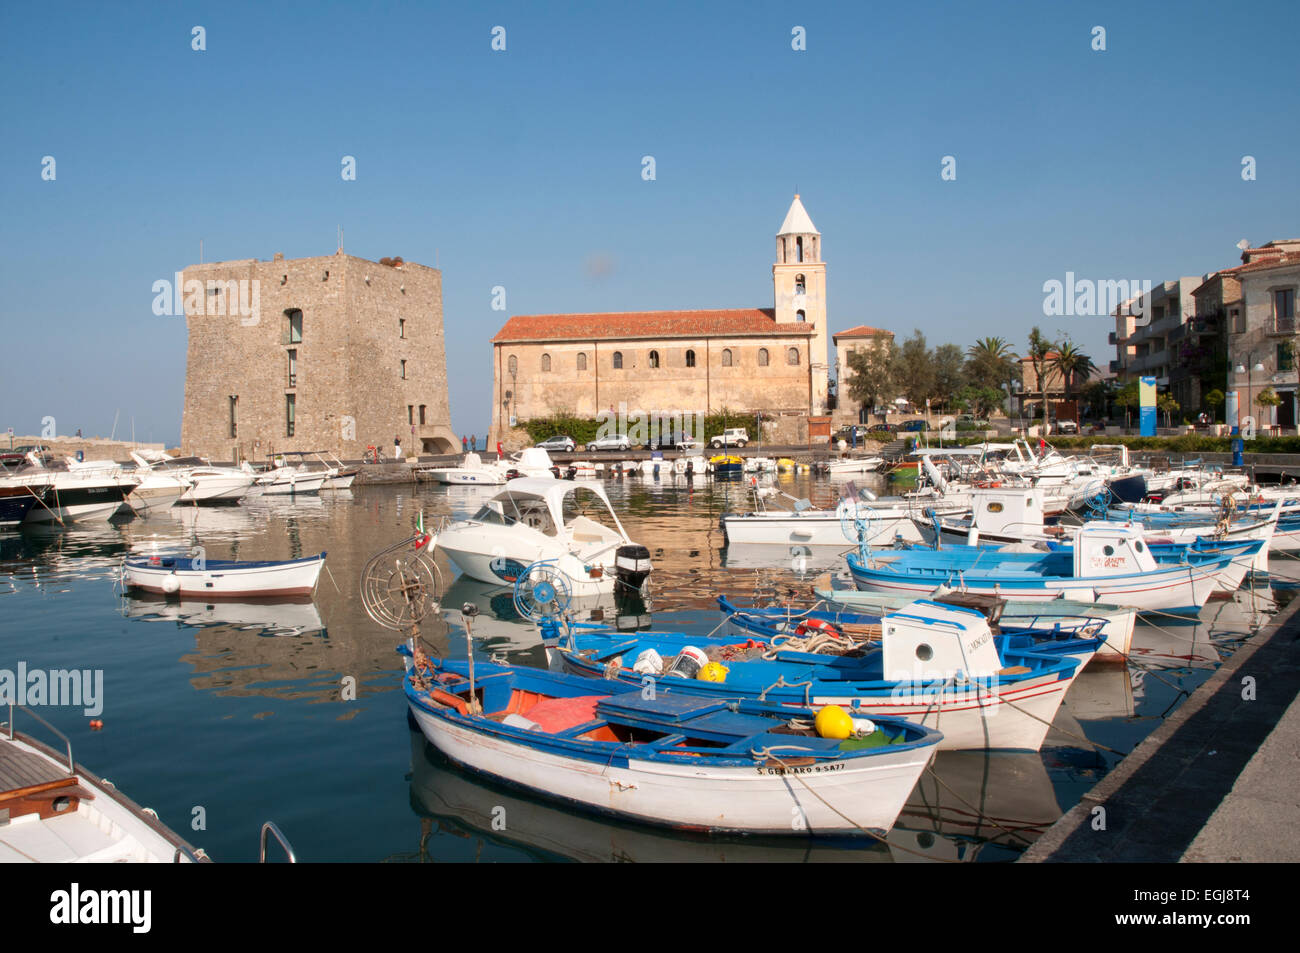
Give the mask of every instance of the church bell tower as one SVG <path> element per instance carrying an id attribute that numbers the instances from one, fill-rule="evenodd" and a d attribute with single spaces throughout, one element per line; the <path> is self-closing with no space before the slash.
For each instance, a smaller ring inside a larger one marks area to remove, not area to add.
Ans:
<path id="1" fill-rule="evenodd" d="M 776 262 L 773 266 L 774 300 L 775 315 L 777 323 L 809 323 L 813 330 L 810 340 L 810 366 L 812 398 L 811 415 L 827 414 L 828 368 L 828 344 L 826 302 L 825 265 L 821 256 L 820 235 L 796 193 L 777 237 Z"/>

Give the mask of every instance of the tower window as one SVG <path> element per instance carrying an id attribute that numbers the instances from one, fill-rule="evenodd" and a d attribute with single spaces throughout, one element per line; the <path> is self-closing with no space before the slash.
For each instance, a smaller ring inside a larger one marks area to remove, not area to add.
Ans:
<path id="1" fill-rule="evenodd" d="M 796 313 L 796 318 L 797 322 L 806 322 L 806 314 L 804 310 L 798 310 Z"/>
<path id="2" fill-rule="evenodd" d="M 405 319 L 399 319 L 399 338 L 405 338 Z"/>
<path id="3" fill-rule="evenodd" d="M 623 369 L 623 356 L 621 352 L 615 351 L 612 357 L 612 365 L 614 369 Z"/>
<path id="4" fill-rule="evenodd" d="M 803 241 L 802 237 L 796 237 L 796 262 L 804 262 Z"/>
<path id="5" fill-rule="evenodd" d="M 407 360 L 400 360 L 400 375 L 403 380 L 407 379 L 406 368 Z"/>
<path id="6" fill-rule="evenodd" d="M 584 353 L 578 353 L 576 360 L 576 367 L 578 371 L 585 371 L 587 368 L 587 355 Z"/>
<path id="7" fill-rule="evenodd" d="M 508 372 L 513 378 L 517 373 L 517 357 L 512 355 L 508 360 Z"/>
<path id="8" fill-rule="evenodd" d="M 427 405 L 419 405 L 419 422 L 422 426 L 426 424 L 426 409 Z"/>
<path id="9" fill-rule="evenodd" d="M 287 350 L 288 362 L 288 387 L 296 387 L 296 374 L 297 352 L 296 348 Z"/>
<path id="10" fill-rule="evenodd" d="M 288 319 L 289 339 L 289 343 L 300 343 L 302 340 L 303 328 L 303 312 L 299 309 L 290 309 L 285 312 Z"/>
<path id="11" fill-rule="evenodd" d="M 408 405 L 408 425 L 414 425 L 414 405 Z"/>
<path id="12" fill-rule="evenodd" d="M 787 350 L 787 365 L 796 366 L 800 364 L 800 356 L 798 348 L 792 347 Z"/>
<path id="13" fill-rule="evenodd" d="M 694 350 L 687 350 L 685 354 L 685 367 L 692 368 L 696 366 L 696 356 Z"/>
<path id="14" fill-rule="evenodd" d="M 802 274 L 798 274 L 795 279 L 795 294 L 800 295 L 806 294 L 806 285 L 805 276 Z"/>
<path id="15" fill-rule="evenodd" d="M 548 373 L 551 369 L 551 358 L 549 354 L 543 354 L 541 358 L 541 370 Z"/>
<path id="16" fill-rule="evenodd" d="M 286 436 L 290 437 L 294 437 L 295 427 L 296 399 L 294 394 L 286 394 Z"/>
<path id="17" fill-rule="evenodd" d="M 237 395 L 232 395 L 228 397 L 229 403 L 229 435 L 232 439 L 237 438 Z"/>
<path id="18" fill-rule="evenodd" d="M 731 349 L 724 349 L 721 358 L 721 366 L 725 367 L 729 367 L 733 366 L 733 357 Z"/>
<path id="19" fill-rule="evenodd" d="M 765 348 L 760 348 L 757 355 L 757 362 L 758 366 L 765 367 L 769 365 L 769 351 Z"/>
<path id="20" fill-rule="evenodd" d="M 656 370 L 659 366 L 659 353 L 653 350 L 649 352 L 648 361 L 649 367 Z"/>

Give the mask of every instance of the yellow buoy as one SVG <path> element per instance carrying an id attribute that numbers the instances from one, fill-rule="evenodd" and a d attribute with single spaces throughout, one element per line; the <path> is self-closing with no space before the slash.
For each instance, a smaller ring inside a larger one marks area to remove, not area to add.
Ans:
<path id="1" fill-rule="evenodd" d="M 822 708 L 816 715 L 814 724 L 816 732 L 820 737 L 835 739 L 847 739 L 853 733 L 853 722 L 849 715 L 840 706 L 830 705 Z"/>
<path id="2" fill-rule="evenodd" d="M 697 680 L 720 683 L 725 681 L 729 670 L 724 666 L 716 662 L 709 662 L 700 670 L 697 676 Z"/>

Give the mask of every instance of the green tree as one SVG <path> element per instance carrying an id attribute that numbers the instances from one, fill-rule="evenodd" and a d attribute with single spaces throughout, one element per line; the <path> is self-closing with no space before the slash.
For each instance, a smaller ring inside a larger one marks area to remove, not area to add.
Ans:
<path id="1" fill-rule="evenodd" d="M 957 394 L 956 403 L 969 409 L 977 418 L 986 419 L 1001 407 L 1004 393 L 1000 388 L 981 386 L 972 383 L 967 385 Z"/>
<path id="2" fill-rule="evenodd" d="M 1205 394 L 1202 398 L 1202 402 L 1211 409 L 1211 415 L 1217 417 L 1217 408 L 1225 402 L 1225 394 L 1220 389 L 1214 389 Z"/>
<path id="3" fill-rule="evenodd" d="M 1130 381 L 1122 386 L 1115 395 L 1114 400 L 1115 405 L 1125 409 L 1125 429 L 1129 428 L 1131 424 L 1131 410 L 1139 405 L 1139 385 L 1137 381 Z"/>
<path id="4" fill-rule="evenodd" d="M 899 349 L 897 345 L 890 341 L 886 344 L 871 345 L 850 351 L 848 355 L 848 368 L 852 373 L 848 379 L 846 388 L 848 397 L 864 406 L 869 413 L 877 406 L 891 400 L 896 393 L 895 372 Z"/>
<path id="5" fill-rule="evenodd" d="M 1281 399 L 1273 389 L 1272 387 L 1266 387 L 1256 396 L 1254 402 L 1261 407 L 1261 410 L 1276 407 L 1281 403 Z M 1265 426 L 1271 426 L 1271 414 L 1270 415 L 1270 423 Z M 1265 415 L 1261 413 L 1261 418 Z M 1263 428 L 1257 427 L 1257 430 Z"/>
<path id="6" fill-rule="evenodd" d="M 973 386 L 999 388 L 1015 379 L 1017 372 L 1017 357 L 1003 337 L 986 337 L 979 340 L 967 349 L 967 379 Z"/>
<path id="7" fill-rule="evenodd" d="M 1101 380 L 1096 380 L 1088 383 L 1081 391 L 1081 396 L 1087 410 L 1087 416 L 1104 419 L 1108 417 L 1108 406 L 1112 396 L 1111 388 L 1107 381 Z"/>
<path id="8" fill-rule="evenodd" d="M 1059 344 L 1052 364 L 1062 375 L 1064 398 L 1067 402 L 1070 398 L 1070 389 L 1072 378 L 1077 376 L 1086 380 L 1096 368 L 1091 358 L 1080 350 L 1073 342 L 1067 338 Z"/>
<path id="9" fill-rule="evenodd" d="M 1041 395 L 1043 431 L 1046 430 L 1048 414 L 1046 388 L 1047 370 L 1052 352 L 1058 349 L 1056 343 L 1043 336 L 1039 328 L 1034 326 L 1029 336 L 1029 344 L 1026 354 L 1031 363 L 1035 379 L 1035 392 Z"/>
<path id="10" fill-rule="evenodd" d="M 1170 393 L 1160 394 L 1157 400 L 1157 410 L 1165 414 L 1167 428 L 1172 426 L 1171 418 L 1173 413 L 1180 409 L 1180 404 Z"/>
<path id="11" fill-rule="evenodd" d="M 924 406 L 926 399 L 935 396 L 937 379 L 932 354 L 929 349 L 924 334 L 917 329 L 904 343 L 901 349 L 896 378 L 899 388 L 911 403 L 918 408 Z"/>
<path id="12" fill-rule="evenodd" d="M 947 411 L 956 396 L 967 382 L 963 355 L 960 347 L 954 344 L 943 344 L 934 349 L 933 356 L 935 383 L 933 396 Z"/>

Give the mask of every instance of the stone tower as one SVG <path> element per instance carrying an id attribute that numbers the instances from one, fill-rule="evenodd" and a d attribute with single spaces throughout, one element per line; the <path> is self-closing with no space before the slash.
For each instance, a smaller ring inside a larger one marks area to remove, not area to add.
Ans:
<path id="1" fill-rule="evenodd" d="M 806 323 L 812 326 L 813 332 L 810 342 L 811 414 L 815 416 L 826 414 L 828 382 L 828 353 L 825 266 L 821 256 L 820 235 L 796 193 L 777 237 L 776 262 L 773 266 L 775 320 L 779 323 Z"/>

